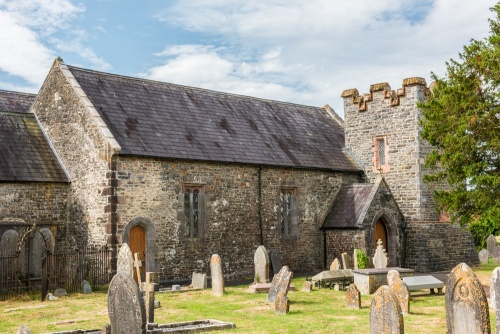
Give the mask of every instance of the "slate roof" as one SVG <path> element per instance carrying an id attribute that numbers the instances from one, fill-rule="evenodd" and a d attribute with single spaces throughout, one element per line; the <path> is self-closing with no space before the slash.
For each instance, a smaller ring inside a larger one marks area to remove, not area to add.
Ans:
<path id="1" fill-rule="evenodd" d="M 378 185 L 370 184 L 354 184 L 349 186 L 345 186 L 340 189 L 333 202 L 323 224 L 322 228 L 329 229 L 355 229 L 363 227 L 357 224 L 358 221 L 362 215 L 366 214 L 366 206 L 370 204 L 372 198 L 371 194 L 374 187 Z"/>
<path id="2" fill-rule="evenodd" d="M 129 77 L 115 75 L 67 66 L 105 122 L 121 148 L 120 154 L 206 161 L 229 162 L 277 166 L 313 168 L 347 171 L 361 171 L 360 167 L 342 150 L 344 145 L 344 130 L 323 108 L 311 107 L 219 92 Z"/>
<path id="3" fill-rule="evenodd" d="M 3 91 L 0 91 L 0 182 L 15 182 L 19 181 L 40 182 L 68 182 L 67 177 L 57 159 L 40 127 L 39 126 L 34 114 L 29 113 L 29 109 L 36 96 L 34 95 Z"/>

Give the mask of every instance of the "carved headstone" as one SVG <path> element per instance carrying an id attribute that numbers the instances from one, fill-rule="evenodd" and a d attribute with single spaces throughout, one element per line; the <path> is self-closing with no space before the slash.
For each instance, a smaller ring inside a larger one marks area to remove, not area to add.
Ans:
<path id="1" fill-rule="evenodd" d="M 142 295 L 137 284 L 131 276 L 118 273 L 113 278 L 109 286 L 108 293 L 108 312 L 112 334 L 133 333 L 145 333 L 146 329 L 146 316 L 145 307 Z"/>
<path id="2" fill-rule="evenodd" d="M 494 246 L 491 253 L 489 254 L 492 259 L 493 259 L 493 263 L 500 263 L 500 246 Z"/>
<path id="3" fill-rule="evenodd" d="M 496 333 L 500 333 L 500 298 L 497 298 L 497 296 L 500 296 L 500 267 L 496 267 L 492 273 L 490 284 L 490 307 L 495 309 L 496 315 Z"/>
<path id="4" fill-rule="evenodd" d="M 203 289 L 207 288 L 207 275 L 204 273 L 199 273 L 193 272 L 192 277 L 192 282 L 191 287 L 194 289 Z"/>
<path id="5" fill-rule="evenodd" d="M 358 265 L 357 256 L 358 249 L 355 248 L 353 252 L 353 268 L 354 270 L 358 270 L 359 269 Z"/>
<path id="6" fill-rule="evenodd" d="M 254 261 L 255 271 L 254 282 L 258 284 L 259 283 L 269 283 L 269 268 L 270 262 L 268 253 L 266 248 L 261 244 L 257 249 L 254 256 Z"/>
<path id="7" fill-rule="evenodd" d="M 361 294 L 354 283 L 351 283 L 347 289 L 346 292 L 346 303 L 347 307 L 356 309 L 360 309 L 361 307 Z"/>
<path id="8" fill-rule="evenodd" d="M 277 251 L 273 250 L 271 252 L 271 259 L 273 270 L 274 275 L 275 275 L 281 270 L 282 266 L 282 262 L 280 254 Z"/>
<path id="9" fill-rule="evenodd" d="M 395 270 L 389 270 L 387 277 L 388 285 L 393 291 L 400 305 L 403 316 L 409 314 L 410 302 L 410 295 L 407 284 L 401 279 L 399 273 Z"/>
<path id="10" fill-rule="evenodd" d="M 22 324 L 16 332 L 16 334 L 32 334 L 31 330 L 28 328 L 26 324 Z"/>
<path id="11" fill-rule="evenodd" d="M 341 254 L 342 261 L 343 267 L 343 269 L 353 269 L 353 263 L 351 257 L 345 252 Z"/>
<path id="12" fill-rule="evenodd" d="M 283 291 L 286 295 L 288 292 L 293 274 L 287 266 L 283 266 L 279 273 L 274 276 L 268 293 L 267 300 L 269 302 L 275 302 L 277 296 L 279 291 Z"/>
<path id="13" fill-rule="evenodd" d="M 310 292 L 308 293 L 312 292 L 312 287 L 313 285 L 311 281 L 305 281 L 302 286 L 302 291 L 305 292 Z"/>
<path id="14" fill-rule="evenodd" d="M 133 277 L 134 263 L 133 256 L 131 251 L 127 243 L 123 243 L 118 254 L 117 261 L 117 273 L 125 274 L 130 276 Z"/>
<path id="15" fill-rule="evenodd" d="M 484 249 L 482 249 L 478 254 L 480 262 L 483 263 L 488 263 L 489 254 L 488 250 Z"/>
<path id="16" fill-rule="evenodd" d="M 221 263 L 221 259 L 219 255 L 215 254 L 211 256 L 210 265 L 211 270 L 212 290 L 212 294 L 216 296 L 223 296 L 224 292 L 225 292 L 224 287 L 224 280 L 222 272 Z"/>
<path id="17" fill-rule="evenodd" d="M 383 244 L 381 239 L 380 238 L 377 242 L 377 247 L 375 251 L 375 254 L 373 258 L 373 263 L 375 268 L 387 268 L 388 260 L 388 256 L 384 248 L 383 249 Z"/>
<path id="18" fill-rule="evenodd" d="M 447 323 L 447 329 L 449 334 L 458 333 L 490 333 L 489 310 L 485 293 L 479 280 L 472 270 L 464 263 L 461 263 L 452 270 L 448 278 L 445 296 Z"/>
<path id="19" fill-rule="evenodd" d="M 339 258 L 335 258 L 332 262 L 330 266 L 330 269 L 331 271 L 340 270 L 340 263 L 338 259 Z"/>
<path id="20" fill-rule="evenodd" d="M 370 310 L 370 334 L 391 333 L 404 333 L 404 322 L 401 308 L 398 301 L 391 288 L 384 284 L 383 286 L 379 287 L 372 299 Z"/>
<path id="21" fill-rule="evenodd" d="M 275 313 L 277 314 L 286 315 L 289 311 L 289 298 L 288 298 L 286 293 L 282 291 L 279 291 L 276 297 L 275 304 Z"/>
<path id="22" fill-rule="evenodd" d="M 491 254 L 493 250 L 494 249 L 492 248 L 496 246 L 496 239 L 494 235 L 490 234 L 486 240 L 487 246 L 487 251 Z"/>

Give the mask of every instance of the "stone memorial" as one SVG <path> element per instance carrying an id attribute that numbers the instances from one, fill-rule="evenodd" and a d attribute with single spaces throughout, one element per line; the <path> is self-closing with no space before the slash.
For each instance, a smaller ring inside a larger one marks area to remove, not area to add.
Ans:
<path id="1" fill-rule="evenodd" d="M 491 253 L 489 253 L 489 256 L 493 259 L 493 263 L 500 263 L 500 246 L 494 246 Z"/>
<path id="2" fill-rule="evenodd" d="M 500 333 L 500 298 L 497 298 L 497 296 L 500 296 L 500 267 L 497 267 L 493 270 L 490 282 L 490 307 L 495 310 L 496 314 L 496 333 Z"/>
<path id="3" fill-rule="evenodd" d="M 404 333 L 404 323 L 402 311 L 399 303 L 391 288 L 384 284 L 383 286 L 379 287 L 373 297 L 370 308 L 370 334 L 393 333 Z"/>
<path id="4" fill-rule="evenodd" d="M 399 303 L 401 308 L 402 314 L 405 315 L 409 314 L 410 304 L 410 295 L 409 290 L 405 282 L 401 280 L 400 276 L 398 272 L 394 270 L 390 270 L 387 276 L 388 286 L 391 288 Z"/>
<path id="5" fill-rule="evenodd" d="M 343 267 L 343 269 L 354 269 L 352 258 L 345 252 L 341 254 L 342 261 Z"/>
<path id="6" fill-rule="evenodd" d="M 361 308 L 361 294 L 354 283 L 351 283 L 347 289 L 346 292 L 346 305 L 348 308 L 359 309 Z"/>
<path id="7" fill-rule="evenodd" d="M 357 255 L 358 249 L 355 248 L 353 252 L 353 269 L 355 270 L 359 269 L 357 258 Z"/>
<path id="8" fill-rule="evenodd" d="M 192 289 L 206 289 L 207 287 L 207 276 L 205 273 L 201 273 L 193 272 L 192 277 L 192 281 L 191 285 Z"/>
<path id="9" fill-rule="evenodd" d="M 336 257 L 332 262 L 330 266 L 330 269 L 331 271 L 340 270 L 340 263 L 338 259 Z"/>
<path id="10" fill-rule="evenodd" d="M 82 290 L 84 294 L 90 294 L 92 293 L 92 289 L 90 284 L 87 280 L 83 280 L 85 281 L 82 281 Z"/>
<path id="11" fill-rule="evenodd" d="M 373 263 L 375 268 L 387 268 L 388 262 L 388 256 L 385 249 L 383 248 L 383 244 L 381 239 L 380 238 L 377 242 L 377 246 L 373 259 Z"/>
<path id="12" fill-rule="evenodd" d="M 148 323 L 154 323 L 155 296 L 155 287 L 158 282 L 158 274 L 153 272 L 146 272 L 146 279 L 144 293 L 145 307 L 146 315 L 146 319 Z"/>
<path id="13" fill-rule="evenodd" d="M 225 292 L 224 285 L 224 280 L 222 272 L 221 261 L 221 259 L 219 255 L 215 254 L 211 256 L 210 264 L 211 272 L 211 276 L 212 294 L 216 296 L 223 296 L 224 292 Z"/>
<path id="14" fill-rule="evenodd" d="M 305 281 L 302 286 L 302 290 L 300 291 L 304 292 L 308 292 L 308 293 L 312 292 L 312 287 L 313 285 L 311 281 Z"/>
<path id="15" fill-rule="evenodd" d="M 28 328 L 26 324 L 22 324 L 16 332 L 16 334 L 32 334 L 31 330 Z"/>
<path id="16" fill-rule="evenodd" d="M 399 272 L 396 270 L 389 270 L 387 274 L 387 284 L 390 288 L 394 283 L 396 281 L 400 281 L 401 279 Z"/>
<path id="17" fill-rule="evenodd" d="M 172 286 L 171 291 L 179 291 L 181 290 L 181 286 L 176 284 L 175 284 L 173 285 Z"/>
<path id="18" fill-rule="evenodd" d="M 286 295 L 288 292 L 293 274 L 287 266 L 283 266 L 279 273 L 274 276 L 268 294 L 267 298 L 267 302 L 274 303 L 279 292 L 279 291 L 283 291 Z"/>
<path id="19" fill-rule="evenodd" d="M 282 262 L 280 254 L 277 251 L 273 250 L 271 252 L 271 259 L 273 270 L 274 275 L 275 275 L 281 270 L 282 266 Z"/>
<path id="20" fill-rule="evenodd" d="M 405 277 L 403 279 L 405 282 L 409 291 L 412 291 L 425 289 L 429 289 L 431 294 L 437 293 L 441 294 L 444 286 L 444 283 L 433 276 L 429 275 L 425 276 Z"/>
<path id="21" fill-rule="evenodd" d="M 254 256 L 254 262 L 255 270 L 254 281 L 256 284 L 261 283 L 269 283 L 269 268 L 270 262 L 268 253 L 266 248 L 261 244 L 257 249 Z"/>
<path id="22" fill-rule="evenodd" d="M 489 310 L 486 296 L 480 281 L 471 269 L 465 263 L 461 263 L 454 268 L 449 275 L 446 287 L 445 298 L 447 325 L 447 330 L 449 334 L 460 333 L 491 333 L 489 317 Z"/>
<path id="23" fill-rule="evenodd" d="M 493 249 L 496 245 L 496 239 L 494 235 L 490 234 L 486 240 L 487 248 L 487 252 L 488 250 L 489 254 L 492 254 Z"/>
<path id="24" fill-rule="evenodd" d="M 480 262 L 483 263 L 488 263 L 489 255 L 489 254 L 488 250 L 484 249 L 482 249 L 478 254 Z"/>
<path id="25" fill-rule="evenodd" d="M 284 291 L 279 291 L 276 297 L 275 302 L 275 312 L 276 314 L 285 315 L 289 312 L 289 299 Z"/>
<path id="26" fill-rule="evenodd" d="M 130 276 L 133 277 L 134 263 L 133 256 L 131 251 L 127 243 L 123 243 L 118 254 L 117 259 L 117 273 L 125 274 Z"/>
<path id="27" fill-rule="evenodd" d="M 120 273 L 117 273 L 113 278 L 109 286 L 108 293 L 108 312 L 112 334 L 134 333 L 141 334 L 146 332 L 146 318 L 145 305 L 143 299 L 142 294 L 132 276 Z"/>
<path id="28" fill-rule="evenodd" d="M 58 297 L 67 296 L 67 291 L 63 288 L 59 288 L 55 290 L 53 295 Z"/>

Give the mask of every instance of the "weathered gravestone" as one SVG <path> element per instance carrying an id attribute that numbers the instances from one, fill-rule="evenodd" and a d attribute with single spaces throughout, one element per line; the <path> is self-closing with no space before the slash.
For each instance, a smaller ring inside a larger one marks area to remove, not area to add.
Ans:
<path id="1" fill-rule="evenodd" d="M 500 263 L 500 246 L 494 246 L 491 253 L 490 252 L 490 257 L 492 257 L 494 263 Z"/>
<path id="2" fill-rule="evenodd" d="M 126 333 L 135 334 L 142 334 L 146 332 L 146 316 L 145 307 L 141 291 L 139 289 L 137 284 L 130 275 L 126 275 L 118 272 L 113 278 L 109 286 L 108 293 L 108 313 L 110 321 L 111 334 L 122 334 Z"/>
<path id="3" fill-rule="evenodd" d="M 127 243 L 123 243 L 118 254 L 117 261 L 117 273 L 119 273 L 133 277 L 134 263 L 133 256 L 131 251 Z"/>
<path id="4" fill-rule="evenodd" d="M 358 270 L 359 269 L 357 257 L 358 249 L 355 248 L 353 252 L 353 268 L 354 270 Z"/>
<path id="5" fill-rule="evenodd" d="M 221 259 L 219 255 L 216 254 L 212 255 L 210 262 L 211 274 L 211 276 L 212 294 L 216 296 L 223 296 L 224 292 L 225 292 L 224 287 L 224 280 L 222 272 L 221 263 Z"/>
<path id="6" fill-rule="evenodd" d="M 483 263 L 488 263 L 489 254 L 488 250 L 484 249 L 482 249 L 478 254 L 480 262 Z"/>
<path id="7" fill-rule="evenodd" d="M 275 313 L 277 314 L 286 315 L 289 311 L 289 299 L 284 291 L 279 291 L 276 297 L 275 304 Z"/>
<path id="8" fill-rule="evenodd" d="M 90 284 L 87 280 L 83 280 L 85 281 L 82 281 L 82 290 L 84 294 L 90 294 L 92 293 L 92 289 Z"/>
<path id="9" fill-rule="evenodd" d="M 16 332 L 16 334 L 32 334 L 31 330 L 28 328 L 26 324 L 22 324 Z"/>
<path id="10" fill-rule="evenodd" d="M 192 276 L 192 280 L 191 287 L 194 289 L 203 289 L 207 288 L 207 275 L 204 273 L 199 273 L 193 272 Z"/>
<path id="11" fill-rule="evenodd" d="M 351 257 L 345 252 L 341 254 L 342 261 L 343 267 L 343 269 L 353 269 L 353 262 Z"/>
<path id="12" fill-rule="evenodd" d="M 63 288 L 59 288 L 55 290 L 53 295 L 57 296 L 58 297 L 67 296 L 67 291 Z"/>
<path id="13" fill-rule="evenodd" d="M 496 333 L 500 333 L 500 298 L 497 298 L 497 296 L 500 296 L 500 267 L 497 267 L 493 270 L 490 282 L 490 307 L 495 309 L 496 315 Z"/>
<path id="14" fill-rule="evenodd" d="M 370 310 L 370 334 L 393 333 L 404 333 L 404 321 L 400 305 L 391 288 L 384 284 L 383 286 L 379 287 L 372 299 Z"/>
<path id="15" fill-rule="evenodd" d="M 394 270 L 390 270 L 387 275 L 388 286 L 393 290 L 394 294 L 398 300 L 401 308 L 402 314 L 405 315 L 409 314 L 410 304 L 410 295 L 409 290 L 406 283 L 401 279 L 398 271 Z"/>
<path id="16" fill-rule="evenodd" d="M 312 292 L 312 287 L 313 285 L 311 281 L 305 281 L 302 286 L 302 290 L 300 291 L 305 292 L 310 292 L 308 293 Z"/>
<path id="17" fill-rule="evenodd" d="M 496 239 L 494 235 L 490 234 L 486 240 L 487 246 L 487 251 L 491 254 L 493 250 L 494 249 L 492 248 L 496 246 Z"/>
<path id="18" fill-rule="evenodd" d="M 445 298 L 447 322 L 447 329 L 449 334 L 468 333 L 490 333 L 489 310 L 485 293 L 479 280 L 472 270 L 463 262 L 454 268 L 449 275 L 446 287 Z"/>
<path id="19" fill-rule="evenodd" d="M 347 307 L 355 309 L 360 309 L 361 307 L 361 294 L 354 283 L 351 283 L 347 289 L 346 292 L 346 303 Z"/>
<path id="20" fill-rule="evenodd" d="M 332 262 L 330 266 L 330 269 L 331 271 L 340 270 L 340 263 L 338 259 L 336 257 Z"/>
<path id="21" fill-rule="evenodd" d="M 267 302 L 271 302 L 274 303 L 279 292 L 283 291 L 286 295 L 288 292 L 293 274 L 287 266 L 283 266 L 279 273 L 274 276 L 268 294 L 267 298 Z"/>
<path id="22" fill-rule="evenodd" d="M 269 283 L 269 266 L 270 262 L 268 253 L 266 248 L 261 244 L 257 249 L 254 256 L 254 263 L 255 269 L 254 282 L 258 284 L 259 283 Z"/>
<path id="23" fill-rule="evenodd" d="M 377 246 L 373 259 L 373 263 L 375 268 L 387 268 L 388 261 L 388 257 L 386 252 L 384 248 L 383 249 L 383 244 L 381 239 L 380 238 L 377 242 Z"/>
<path id="24" fill-rule="evenodd" d="M 278 273 L 281 270 L 282 266 L 282 262 L 280 254 L 277 251 L 273 250 L 271 252 L 271 259 L 273 270 L 274 275 Z"/>

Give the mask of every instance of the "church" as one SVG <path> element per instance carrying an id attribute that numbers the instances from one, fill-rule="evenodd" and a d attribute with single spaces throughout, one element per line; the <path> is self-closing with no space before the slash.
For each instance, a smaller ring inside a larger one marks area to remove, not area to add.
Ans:
<path id="1" fill-rule="evenodd" d="M 445 213 L 437 211 L 433 196 L 434 189 L 445 186 L 423 182 L 423 175 L 427 172 L 424 161 L 431 148 L 420 136 L 418 102 L 425 98 L 428 91 L 425 80 L 420 78 L 403 79 L 402 87 L 394 92 L 386 83 L 370 85 L 369 93 L 360 95 L 356 88 L 343 91 L 345 120 L 327 105 L 320 108 L 226 93 L 94 71 L 67 65 L 59 57 L 54 63 L 37 95 L 0 90 L 0 250 L 14 247 L 28 228 L 35 223 L 54 249 L 68 249 L 89 246 L 119 246 L 125 242 L 144 258 L 146 270 L 159 272 L 161 281 L 189 279 L 193 271 L 208 272 L 211 254 L 220 254 L 224 274 L 227 280 L 253 276 L 253 253 L 260 244 L 281 254 L 284 263 L 297 272 L 312 273 L 328 266 L 334 258 L 358 248 L 373 256 L 377 240 L 381 239 L 389 257 L 389 266 L 402 266 L 424 272 L 450 269 L 460 262 L 475 265 L 479 263 L 470 232 L 450 223 Z"/>

